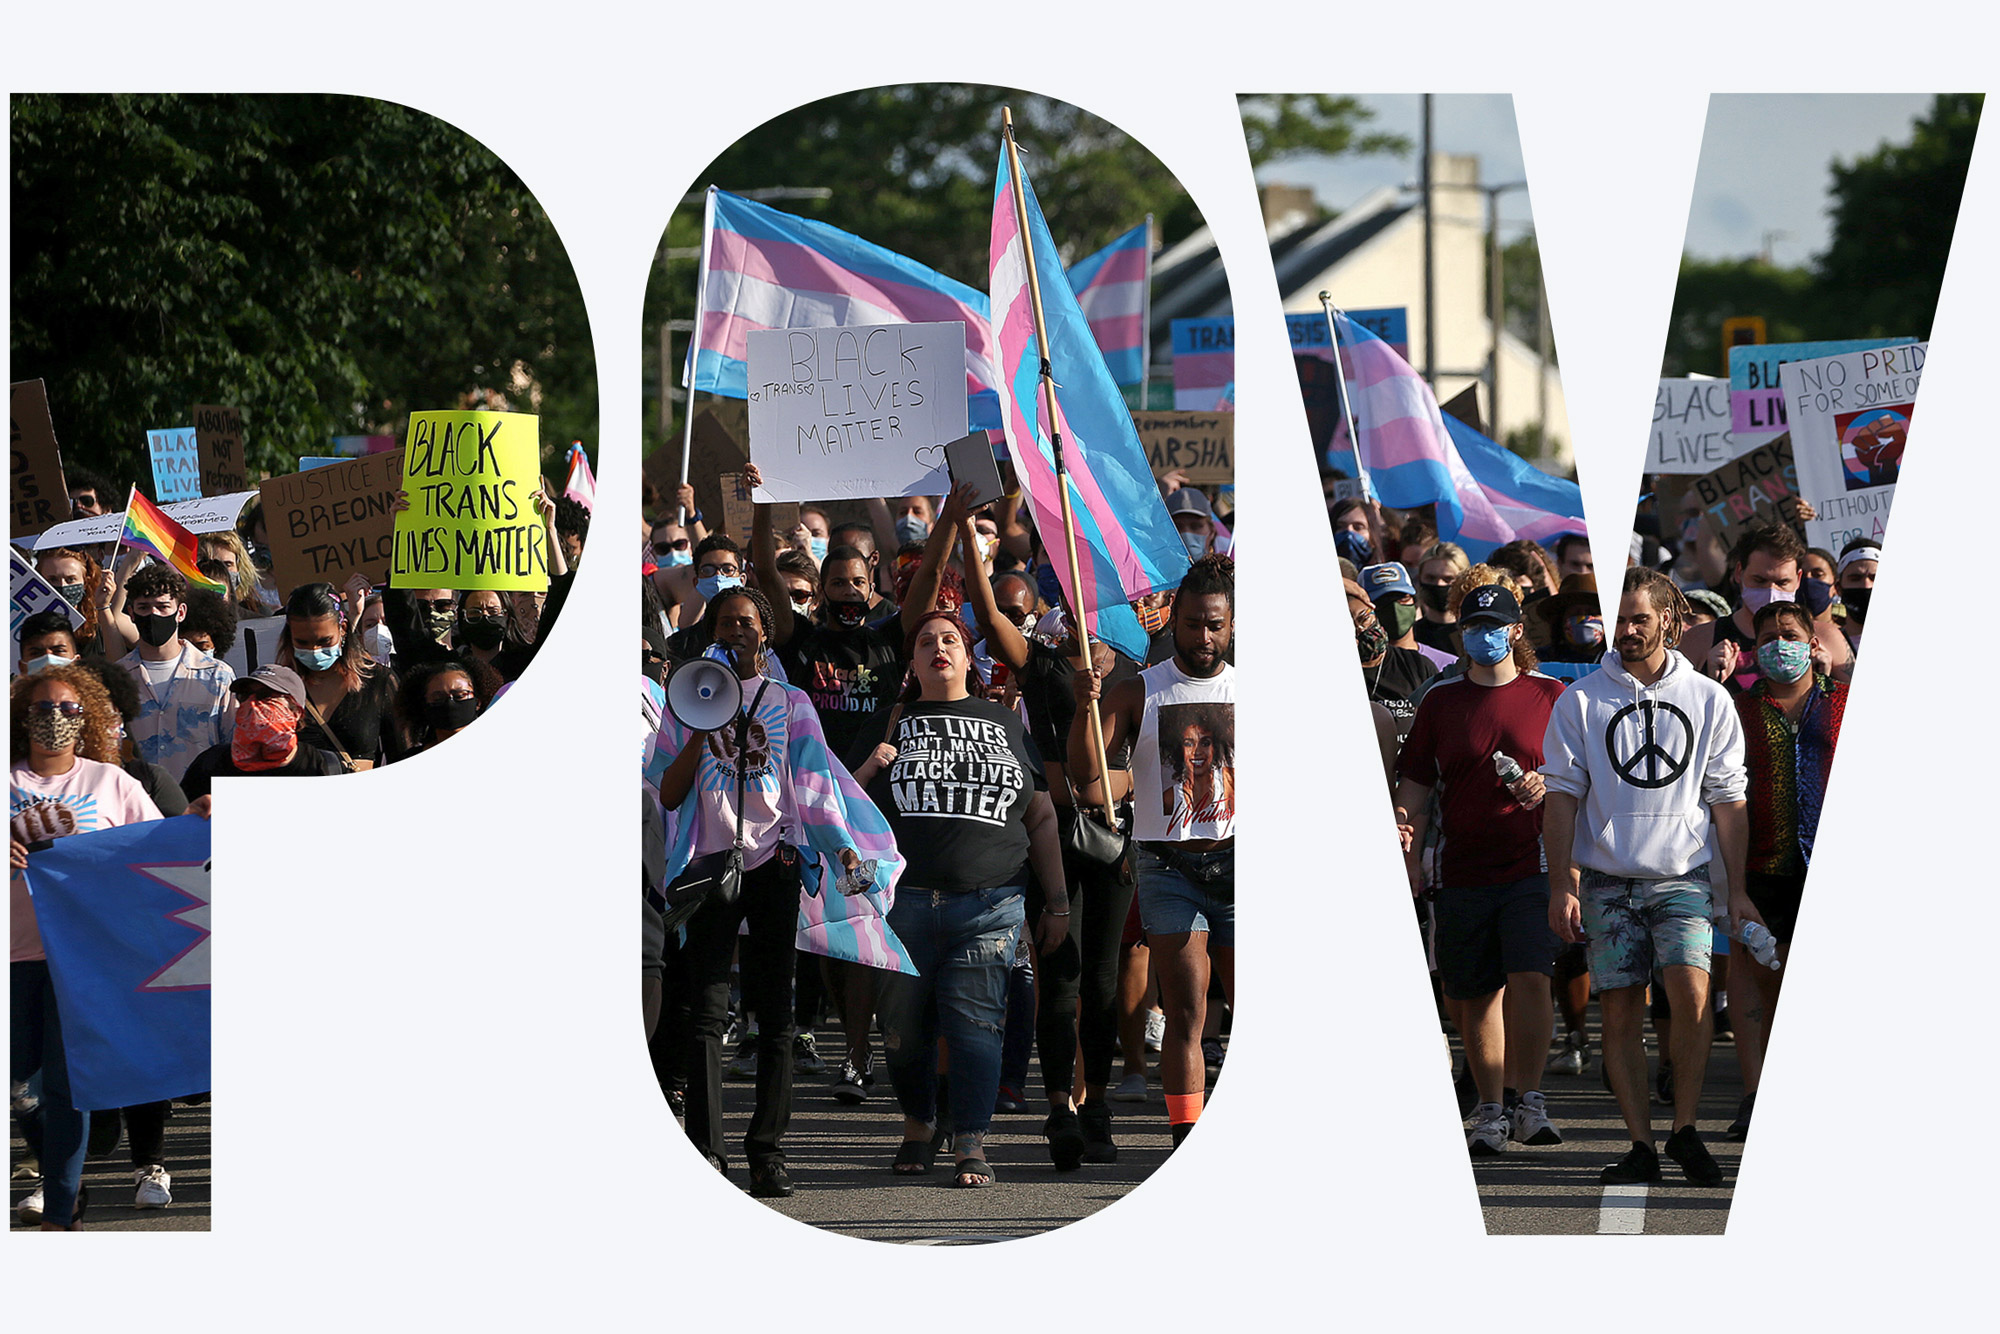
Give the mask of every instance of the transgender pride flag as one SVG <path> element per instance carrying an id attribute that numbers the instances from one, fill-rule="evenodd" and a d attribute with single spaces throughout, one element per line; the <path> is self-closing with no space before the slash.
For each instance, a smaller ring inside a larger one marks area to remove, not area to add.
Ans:
<path id="1" fill-rule="evenodd" d="M 1005 374 L 999 390 L 1008 449 L 1026 489 L 1031 513 L 1072 611 L 1081 610 L 1089 630 L 1128 656 L 1143 662 L 1148 641 L 1128 603 L 1149 592 L 1177 587 L 1191 565 L 1184 546 L 1165 508 L 1132 419 L 1076 298 L 1065 283 L 1046 281 L 1062 271 L 1056 249 L 1025 173 L 1021 187 L 1043 303 L 1053 375 L 1059 394 L 1056 422 L 1046 421 L 1026 256 L 1004 144 L 996 178 L 990 252 L 992 324 Z M 1051 432 L 1061 433 L 1083 588 L 1071 587 Z"/>
<path id="2" fill-rule="evenodd" d="M 1540 537 L 1543 532 L 1584 531 L 1581 519 L 1549 514 L 1538 502 L 1552 498 L 1547 490 L 1528 491 L 1525 481 L 1482 452 L 1483 477 L 1469 467 L 1427 384 L 1388 344 L 1341 312 L 1334 311 L 1341 365 L 1359 440 L 1358 463 L 1376 498 L 1384 505 L 1405 510 L 1435 503 L 1440 538 L 1460 544 L 1475 561 L 1517 537 Z M 1334 451 L 1348 446 L 1344 420 L 1335 433 Z M 1574 509 L 1581 510 L 1579 491 Z"/>
<path id="3" fill-rule="evenodd" d="M 683 384 L 727 397 L 746 398 L 746 336 L 751 330 L 929 322 L 962 322 L 965 326 L 970 428 L 1000 429 L 998 354 L 988 325 L 988 297 L 919 263 L 823 223 L 790 215 L 711 187 L 707 194 L 696 327 Z"/>
<path id="4" fill-rule="evenodd" d="M 1115 382 L 1121 386 L 1138 385 L 1145 380 L 1147 353 L 1146 312 L 1149 306 L 1151 218 L 1067 270 L 1068 281 Z"/>

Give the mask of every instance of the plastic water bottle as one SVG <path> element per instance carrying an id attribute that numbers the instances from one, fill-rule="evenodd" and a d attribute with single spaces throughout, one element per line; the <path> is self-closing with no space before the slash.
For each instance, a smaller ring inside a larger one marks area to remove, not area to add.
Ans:
<path id="1" fill-rule="evenodd" d="M 1753 921 L 1742 924 L 1738 938 L 1749 951 L 1756 962 L 1773 970 L 1780 969 L 1781 963 L 1777 955 L 1777 940 L 1766 928 Z"/>
<path id="2" fill-rule="evenodd" d="M 1514 759 L 1497 750 L 1492 757 L 1496 773 L 1503 785 L 1510 787 L 1521 780 L 1525 775 L 1520 765 Z"/>

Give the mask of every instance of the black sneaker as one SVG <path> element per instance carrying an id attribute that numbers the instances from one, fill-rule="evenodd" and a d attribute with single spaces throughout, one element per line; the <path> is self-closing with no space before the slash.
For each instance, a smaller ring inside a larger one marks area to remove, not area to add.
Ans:
<path id="1" fill-rule="evenodd" d="M 1675 1131 L 1665 1143 L 1666 1153 L 1678 1163 L 1689 1180 L 1695 1184 L 1706 1187 L 1721 1186 L 1725 1174 L 1704 1146 L 1694 1126 L 1690 1124 Z"/>
<path id="2" fill-rule="evenodd" d="M 780 1163 L 766 1163 L 752 1168 L 750 1193 L 757 1198 L 786 1198 L 793 1195 L 795 1188 L 784 1165 Z"/>
<path id="3" fill-rule="evenodd" d="M 871 1056 L 858 1066 L 851 1057 L 844 1059 L 832 1085 L 832 1095 L 837 1102 L 857 1106 L 868 1098 L 867 1087 L 874 1082 Z"/>
<path id="4" fill-rule="evenodd" d="M 1096 1102 L 1084 1104 L 1078 1111 L 1085 1140 L 1083 1163 L 1100 1165 L 1117 1163 L 1118 1151 L 1111 1133 L 1112 1113 L 1107 1106 Z"/>
<path id="5" fill-rule="evenodd" d="M 1628 1184 L 1657 1181 L 1661 1179 L 1661 1170 L 1657 1153 L 1650 1144 L 1634 1141 L 1631 1148 L 1622 1158 L 1603 1169 L 1600 1175 L 1600 1183 L 1609 1185 Z"/>
<path id="6" fill-rule="evenodd" d="M 1756 1094 L 1752 1092 L 1747 1094 L 1740 1100 L 1736 1118 L 1726 1130 L 1726 1137 L 1733 1141 L 1745 1140 L 1750 1125 Z"/>

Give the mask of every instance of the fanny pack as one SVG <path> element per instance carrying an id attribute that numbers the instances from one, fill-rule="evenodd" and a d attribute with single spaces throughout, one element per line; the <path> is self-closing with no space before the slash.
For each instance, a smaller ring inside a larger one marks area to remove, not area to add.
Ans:
<path id="1" fill-rule="evenodd" d="M 1167 843 L 1150 842 L 1141 845 L 1166 866 L 1216 898 L 1233 901 L 1234 881 L 1234 865 L 1233 848 L 1219 849 L 1206 853 L 1186 854 Z"/>

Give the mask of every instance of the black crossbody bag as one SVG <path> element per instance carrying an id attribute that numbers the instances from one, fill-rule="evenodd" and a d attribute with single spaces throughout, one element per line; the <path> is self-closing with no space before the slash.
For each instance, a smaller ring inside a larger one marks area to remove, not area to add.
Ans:
<path id="1" fill-rule="evenodd" d="M 1071 798 L 1071 820 L 1060 821 L 1062 843 L 1065 850 L 1096 865 L 1109 869 L 1119 868 L 1128 858 L 1132 840 L 1128 830 L 1115 826 L 1108 826 L 1092 812 L 1099 808 L 1086 808 L 1080 802 L 1073 783 L 1069 779 L 1067 762 L 1064 766 L 1065 783 Z M 1052 736 L 1056 733 L 1052 711 L 1045 698 L 1043 711 Z M 1108 791 L 1108 773 L 1099 778 Z"/>
<path id="2" fill-rule="evenodd" d="M 713 902 L 726 907 L 734 905 L 740 897 L 744 868 L 743 843 L 744 799 L 747 778 L 745 756 L 749 724 L 769 684 L 766 679 L 736 725 L 737 747 L 736 823 L 732 847 L 692 859 L 680 875 L 665 889 L 663 911 L 666 931 L 680 927 L 706 905 Z"/>

